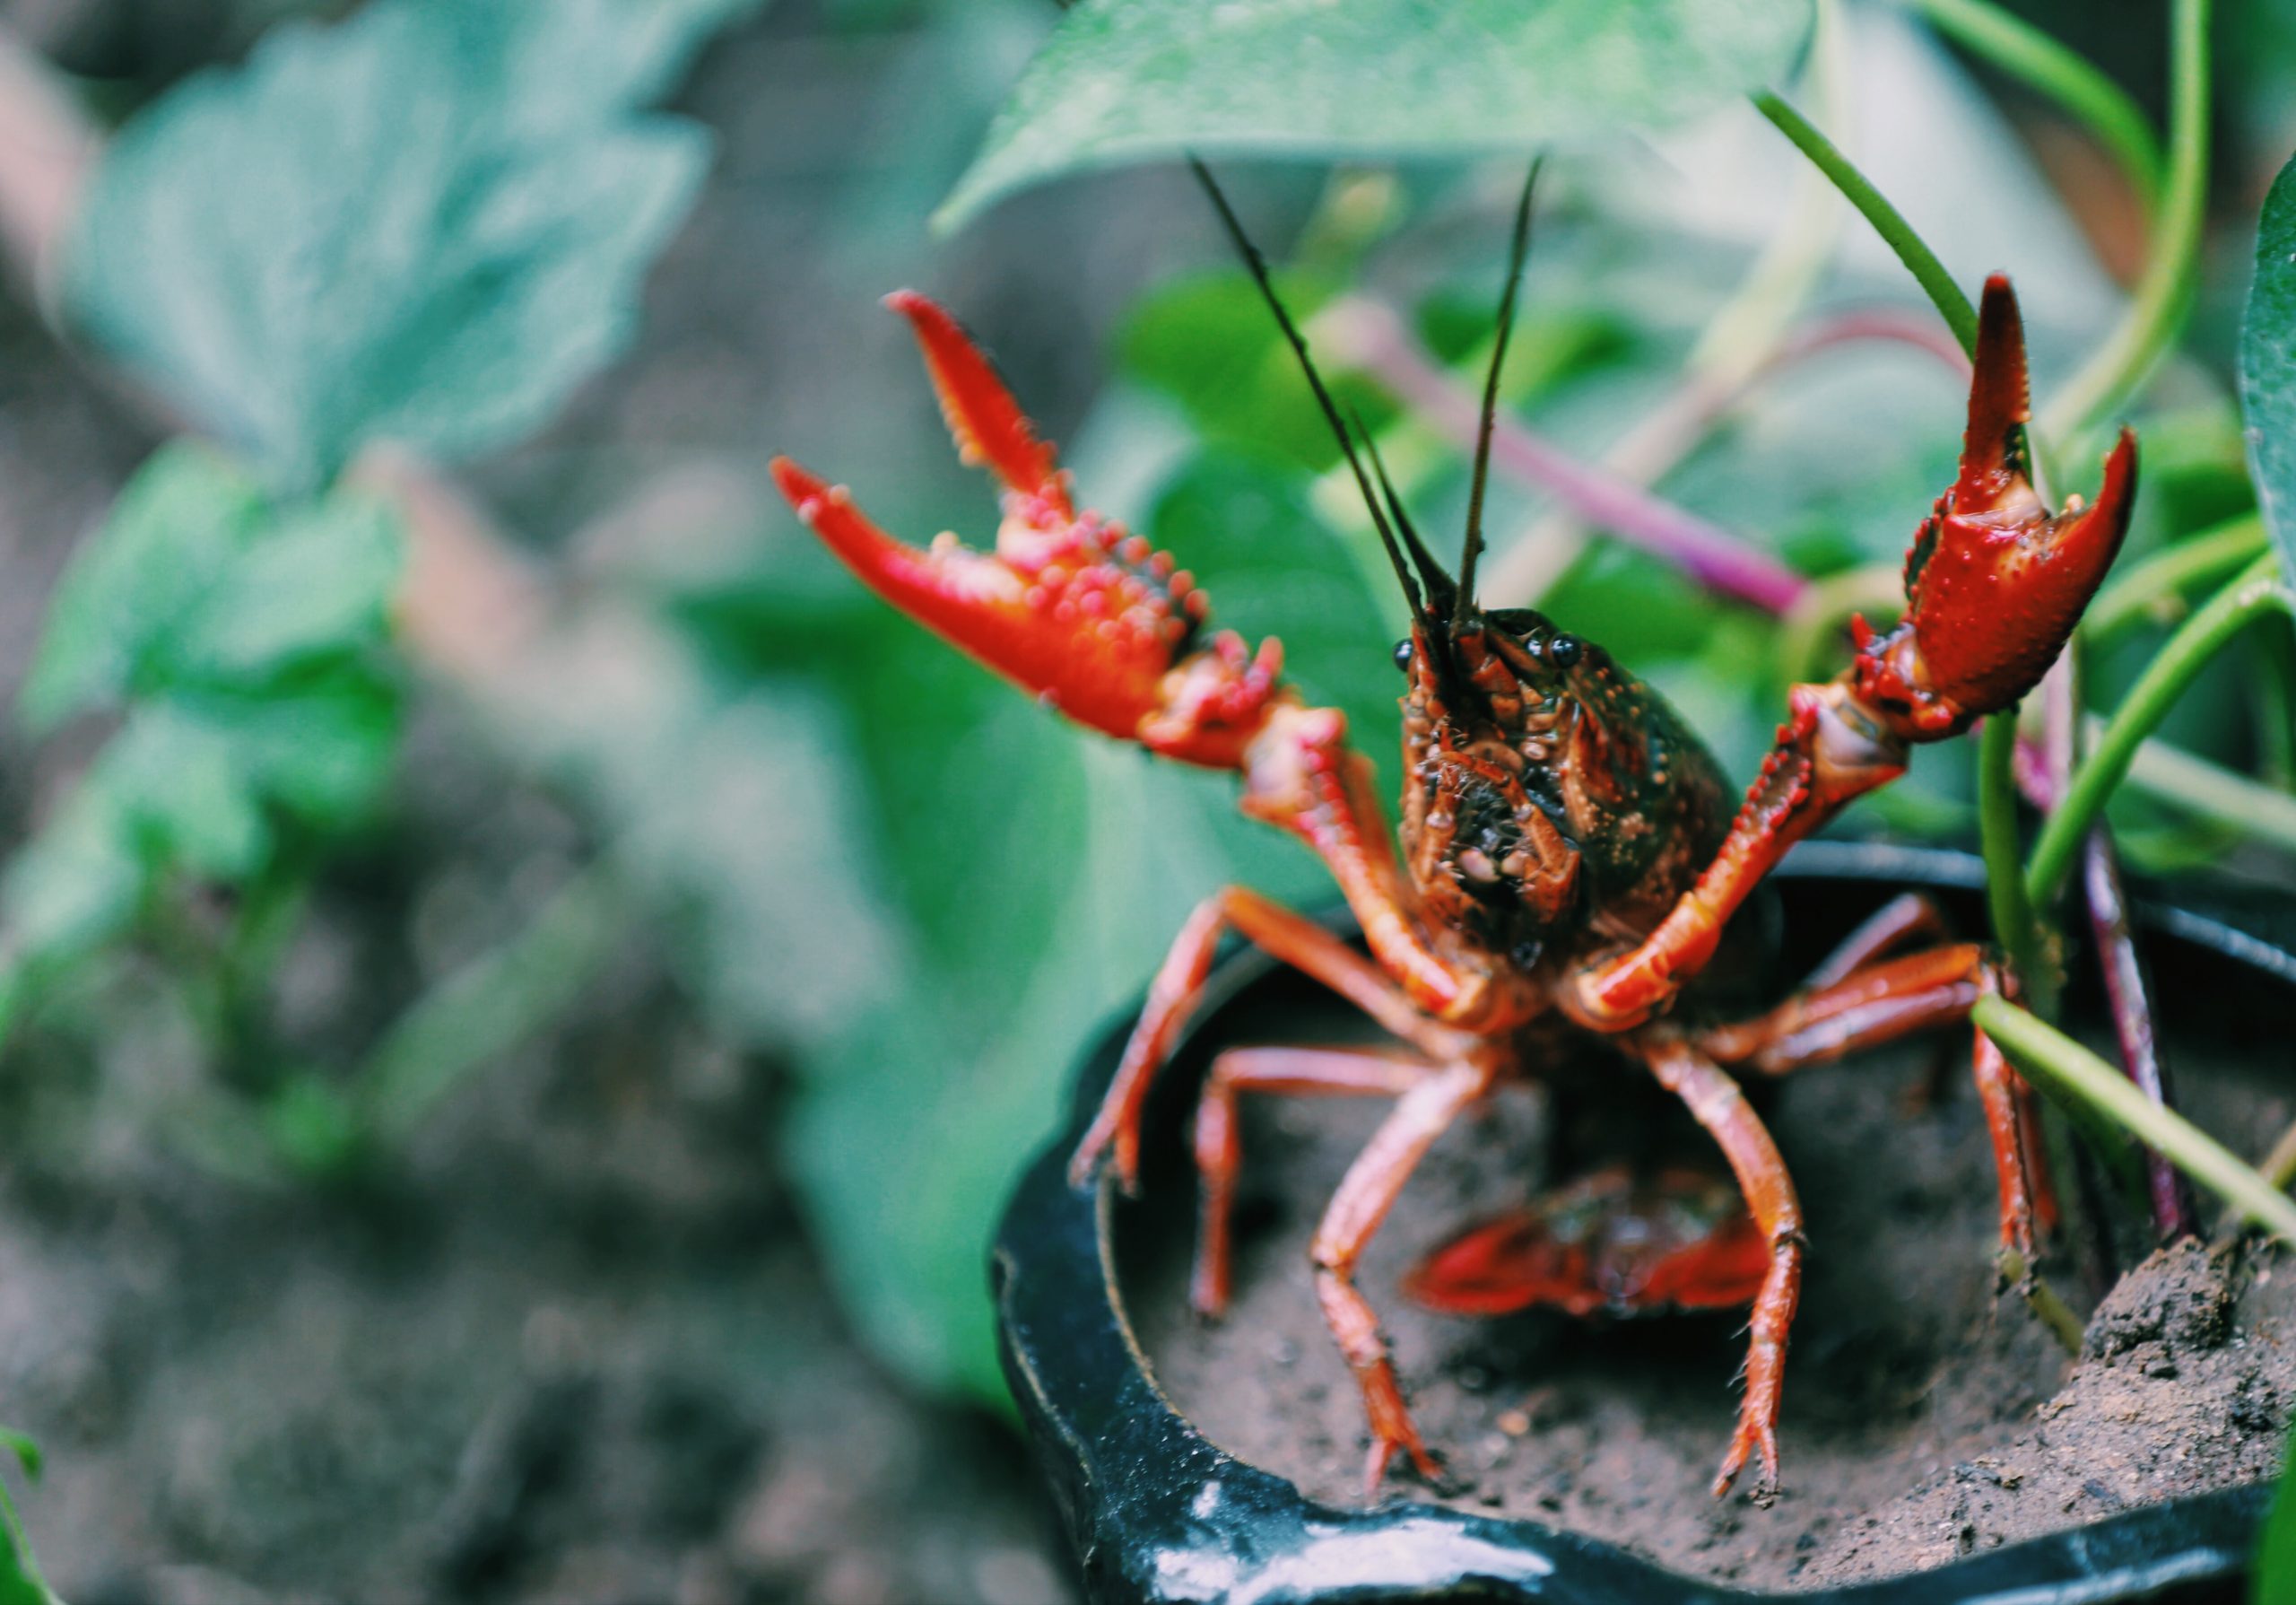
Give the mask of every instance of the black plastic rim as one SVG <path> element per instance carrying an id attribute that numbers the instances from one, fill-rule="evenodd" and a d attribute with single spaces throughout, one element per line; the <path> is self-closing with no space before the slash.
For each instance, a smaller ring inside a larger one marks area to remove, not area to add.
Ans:
<path id="1" fill-rule="evenodd" d="M 1227 1455 L 1178 1414 L 1158 1388 L 1121 1308 L 1111 1249 L 1112 1189 L 1072 1190 L 1065 1164 L 1108 1083 L 1135 1011 L 1126 1011 L 1084 1053 L 1075 1077 L 1069 1121 L 1020 1182 L 1004 1217 L 991 1263 L 1004 1368 L 1097 1602 L 1228 1601 L 1237 1605 L 1465 1600 L 1579 1605 L 1744 1605 L 1787 1599 L 1813 1605 L 2100 1605 L 2108 1601 L 2233 1600 L 2273 1490 L 2262 1484 L 2140 1508 L 2059 1533 L 1901 1576 L 1833 1590 L 1751 1593 L 1683 1577 L 1608 1543 L 1522 1520 L 1503 1520 L 1414 1501 L 1351 1510 L 1309 1501 L 1291 1482 Z M 1910 886 L 1963 893 L 1982 884 L 1982 868 L 1967 854 L 1821 842 L 1798 848 L 1777 878 L 1887 894 Z M 2261 907 L 2202 912 L 2139 902 L 2139 922 L 2153 938 L 2200 948 L 2296 991 L 2296 955 L 2283 911 Z M 1202 1020 L 1274 967 L 1263 955 L 1241 950 L 1218 966 Z"/>

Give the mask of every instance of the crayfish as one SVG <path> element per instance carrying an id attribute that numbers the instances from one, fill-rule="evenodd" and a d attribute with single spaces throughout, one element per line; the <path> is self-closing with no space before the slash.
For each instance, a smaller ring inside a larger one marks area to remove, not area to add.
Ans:
<path id="1" fill-rule="evenodd" d="M 1212 629 L 1207 597 L 1170 557 L 1073 500 L 1070 482 L 980 352 L 942 309 L 913 292 L 887 298 L 912 327 L 960 452 L 1002 482 L 1002 519 L 991 554 L 944 536 L 919 550 L 877 529 L 839 489 L 779 458 L 772 472 L 803 521 L 882 598 L 1071 720 L 1177 761 L 1239 773 L 1244 813 L 1296 835 L 1326 863 L 1361 931 L 1362 949 L 1245 886 L 1222 888 L 1199 905 L 1173 942 L 1070 1174 L 1083 1187 L 1105 1165 L 1136 1188 L 1144 1095 L 1194 1007 L 1223 933 L 1231 931 L 1331 989 L 1396 1040 L 1390 1045 L 1233 1048 L 1211 1064 L 1195 1118 L 1201 1210 L 1192 1303 L 1216 1317 L 1230 1296 L 1230 1216 L 1240 1163 L 1237 1104 L 1246 1095 L 1383 1097 L 1394 1103 L 1324 1212 L 1309 1249 L 1321 1311 L 1360 1390 L 1369 1424 L 1368 1496 L 1399 1451 L 1431 1481 L 1441 1475 L 1407 1408 L 1377 1313 L 1357 1285 L 1358 1260 L 1431 1143 L 1498 1087 L 1540 1074 L 1536 1049 L 1558 1023 L 1602 1036 L 1683 1103 L 1726 1159 L 1742 1205 L 1693 1176 L 1596 1175 L 1534 1211 L 1466 1234 L 1413 1273 L 1417 1295 L 1451 1309 L 1752 1304 L 1743 1398 L 1715 1495 L 1759 1457 L 1758 1499 L 1775 1495 L 1783 1365 L 1805 1254 L 1802 1215 L 1787 1166 L 1735 1076 L 1782 1076 L 1920 1029 L 1963 1021 L 1982 993 L 2013 994 L 2016 980 L 1987 946 L 1946 941 L 1934 908 L 1905 896 L 1865 923 L 1787 1001 L 1752 1019 L 1716 1019 L 1695 985 L 1733 933 L 1732 918 L 1790 845 L 1906 769 L 1910 746 L 1954 737 L 2036 686 L 2118 554 L 2135 494 L 2135 442 L 2122 431 L 2093 503 L 2052 510 L 2035 487 L 2025 432 L 2029 390 L 2019 308 L 2004 275 L 1985 285 L 1959 475 L 1917 529 L 1905 563 L 1906 613 L 1886 631 L 1855 621 L 1850 665 L 1831 682 L 1795 685 L 1771 751 L 1734 813 L 1725 774 L 1674 710 L 1599 648 L 1534 610 L 1483 606 L 1474 591 L 1492 410 L 1527 239 L 1529 187 L 1518 210 L 1458 573 L 1430 554 L 1364 436 L 1360 450 L 1225 200 L 1198 168 L 1343 448 L 1410 608 L 1411 634 L 1394 650 L 1405 682 L 1401 854 L 1339 711 L 1311 706 L 1283 678 L 1281 645 Z M 1997 1172 L 2001 1243 L 2027 1255 L 2050 1208 L 2028 1092 L 1986 1036 L 1974 1033 L 1973 1071 Z M 1692 1224 L 1626 1255 L 1603 1226 L 1668 1214 Z"/>

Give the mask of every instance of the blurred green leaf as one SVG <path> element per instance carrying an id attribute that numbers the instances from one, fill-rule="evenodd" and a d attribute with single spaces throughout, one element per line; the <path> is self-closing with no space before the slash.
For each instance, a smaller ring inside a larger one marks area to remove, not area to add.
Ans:
<path id="1" fill-rule="evenodd" d="M 121 494 L 109 521 L 82 550 L 59 589 L 23 699 L 28 717 L 42 727 L 97 707 L 125 707 L 125 720 L 44 830 L 12 862 L 0 894 L 13 959 L 35 962 L 74 955 L 126 930 L 162 877 L 178 872 L 227 884 L 253 877 L 272 857 L 282 816 L 319 831 L 341 830 L 365 813 L 387 776 L 401 723 L 398 687 L 374 661 L 403 562 L 401 530 L 385 508 L 345 493 L 280 511 L 237 469 L 204 447 L 180 443 L 156 453 Z"/>
<path id="2" fill-rule="evenodd" d="M 1178 401 L 1198 430 L 1211 441 L 1298 463 L 1321 472 L 1338 461 L 1338 449 L 1257 288 L 1247 275 L 1235 272 L 1186 279 L 1149 291 L 1131 309 L 1120 336 L 1120 361 L 1134 378 Z M 1352 373 L 1326 374 L 1340 406 L 1358 411 L 1374 431 L 1387 424 L 1396 408 L 1383 388 Z M 1335 288 L 1323 280 L 1286 273 L 1278 286 L 1293 318 L 1306 321 Z"/>
<path id="3" fill-rule="evenodd" d="M 167 652 L 175 628 L 197 611 L 265 523 L 268 510 L 259 490 L 226 458 L 197 446 L 178 445 L 154 454 L 119 496 L 103 529 L 81 550 L 56 591 L 22 697 L 24 712 L 36 729 L 46 729 L 71 714 L 123 700 L 144 680 L 154 660 Z"/>
<path id="4" fill-rule="evenodd" d="M 1393 640 L 1384 632 L 1382 613 L 1345 548 L 1307 510 L 1305 481 L 1297 474 L 1213 451 L 1188 462 L 1166 485 L 1151 513 L 1146 531 L 1155 545 L 1196 575 L 1209 598 L 1214 624 L 1237 630 L 1253 642 L 1271 635 L 1283 641 L 1285 672 L 1310 701 L 1337 706 L 1349 716 L 1351 740 L 1379 768 L 1381 795 L 1390 795 L 1399 775 L 1401 676 L 1393 663 Z"/>
<path id="5" fill-rule="evenodd" d="M 1030 65 L 973 163 L 935 218 L 936 227 L 955 228 L 1002 195 L 1057 173 L 1194 152 L 1379 158 L 1517 150 L 1677 124 L 1743 92 L 1775 83 L 1791 65 L 1811 22 L 1809 0 L 1558 0 L 1527 7 L 1515 0 L 1339 0 L 1305 7 L 1293 0 L 1225 0 L 1218 5 L 1178 5 L 1161 0 L 1080 0 Z"/>
<path id="6" fill-rule="evenodd" d="M 761 10 L 765 0 L 548 0 L 548 4 L 472 4 L 470 0 L 414 0 L 471 75 L 499 86 L 499 114 L 525 137 L 538 139 L 587 133 L 586 126 L 649 105 L 667 94 L 683 76 L 692 57 L 712 33 Z"/>
<path id="7" fill-rule="evenodd" d="M 322 484 L 368 440 L 394 439 L 449 461 L 510 442 L 535 429 L 628 341 L 644 271 L 691 204 L 706 161 L 707 135 L 683 119 L 631 114 L 634 102 L 660 92 L 705 31 L 743 7 L 727 0 L 587 0 L 562 6 L 476 6 L 448 0 L 381 0 L 335 27 L 288 23 L 266 35 L 243 68 L 197 74 L 127 126 L 98 171 L 67 262 L 67 306 L 98 339 L 292 488 Z"/>
<path id="8" fill-rule="evenodd" d="M 2241 386 L 2248 456 L 2254 473 L 2259 502 L 2280 553 L 2283 571 L 2296 574 L 2296 158 L 2291 158 L 2270 189 L 2260 217 L 2252 283 L 2240 340 Z"/>
<path id="9" fill-rule="evenodd" d="M 381 503 L 344 494 L 277 516 L 260 491 L 234 467 L 204 447 L 178 443 L 157 453 L 123 492 L 103 531 L 80 553 L 56 595 L 24 695 L 25 714 L 39 729 L 90 708 L 187 685 L 246 686 L 379 636 L 404 561 L 400 530 Z"/>
<path id="10" fill-rule="evenodd" d="M 0 1605 L 62 1605 L 62 1601 L 48 1584 L 37 1563 L 13 1499 L 4 1484 L 0 1484 Z M 28 1479 L 37 1480 L 41 1473 L 42 1457 L 39 1445 L 27 1434 L 0 1427 L 0 1442 L 17 1460 Z"/>

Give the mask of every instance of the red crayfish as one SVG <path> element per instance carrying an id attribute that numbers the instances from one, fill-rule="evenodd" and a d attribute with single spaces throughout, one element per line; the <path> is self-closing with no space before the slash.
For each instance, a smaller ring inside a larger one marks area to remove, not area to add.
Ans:
<path id="1" fill-rule="evenodd" d="M 1216 1315 L 1229 1298 L 1230 1214 L 1239 1164 L 1237 1101 L 1245 1095 L 1379 1096 L 1395 1104 L 1326 1208 L 1310 1249 L 1322 1312 L 1360 1388 L 1370 1424 L 1369 1492 L 1399 1449 L 1429 1479 L 1439 1474 L 1408 1412 L 1377 1315 L 1355 1283 L 1358 1260 L 1429 1146 L 1467 1109 L 1539 1067 L 1524 1062 L 1534 1021 L 1599 1034 L 1683 1102 L 1726 1158 L 1744 1207 L 1692 1176 L 1598 1173 L 1532 1211 L 1476 1229 L 1434 1254 L 1412 1278 L 1415 1295 L 1445 1309 L 1753 1305 L 1738 1425 L 1713 1487 L 1718 1496 L 1759 1456 L 1758 1498 L 1775 1493 L 1782 1369 L 1805 1249 L 1796 1191 L 1778 1149 L 1731 1072 L 1778 1076 L 1967 1015 L 1979 995 L 2015 986 L 1989 948 L 1947 941 L 1926 903 L 1901 897 L 1864 925 L 1785 1002 L 1755 1018 L 1718 1022 L 1686 992 L 1732 934 L 1731 918 L 1790 845 L 1904 770 L 1910 745 L 1952 737 L 2031 691 L 2057 654 L 2120 546 L 2134 493 L 2135 444 L 2122 432 L 2093 504 L 2053 510 L 2034 489 L 2024 438 L 2029 391 L 2019 311 L 2005 277 L 1986 284 L 1959 475 L 1917 530 L 1904 567 L 1908 611 L 1886 632 L 1856 622 L 1851 665 L 1830 683 L 1794 686 L 1773 749 L 1734 815 L 1721 770 L 1671 708 L 1604 652 L 1535 611 L 1483 607 L 1474 586 L 1492 395 L 1457 575 L 1432 558 L 1370 453 L 1380 492 L 1217 188 L 1212 192 L 1338 437 L 1411 606 L 1412 632 L 1395 651 L 1405 679 L 1401 857 L 1340 711 L 1310 706 L 1283 679 L 1281 645 L 1211 629 L 1206 595 L 1165 554 L 1073 501 L 1069 481 L 980 353 L 943 310 L 911 292 L 887 300 L 912 325 L 960 452 L 1003 482 L 1003 516 L 991 554 L 944 536 L 918 550 L 874 528 L 847 495 L 780 458 L 772 472 L 803 520 L 881 597 L 1070 719 L 1180 762 L 1238 772 L 1246 814 L 1298 835 L 1326 864 L 1361 928 L 1366 953 L 1245 886 L 1217 891 L 1178 934 L 1071 1172 L 1080 1187 L 1107 1161 L 1125 1186 L 1136 1185 L 1143 1102 L 1230 929 L 1333 990 L 1398 1040 L 1394 1047 L 1255 1047 L 1226 1051 L 1211 1065 L 1195 1119 L 1203 1203 L 1192 1300 Z M 1973 1069 L 1997 1169 L 2001 1241 L 2029 1254 L 2046 1198 L 2025 1088 L 1980 1033 Z M 1638 1236 L 1633 1254 L 1606 1238 L 1605 1223 L 1667 1213 L 1692 1224 Z M 1526 188 L 1498 331 L 1503 354 L 1530 215 Z"/>

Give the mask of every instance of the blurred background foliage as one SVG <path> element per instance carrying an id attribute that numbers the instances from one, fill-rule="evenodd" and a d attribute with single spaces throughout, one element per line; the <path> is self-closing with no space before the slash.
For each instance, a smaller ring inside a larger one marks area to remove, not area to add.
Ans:
<path id="1" fill-rule="evenodd" d="M 1001 1407 L 982 1257 L 1006 1182 L 1058 1121 L 1077 1046 L 1138 988 L 1194 902 L 1231 879 L 1314 908 L 1331 899 L 1312 859 L 1234 815 L 1230 781 L 1161 766 L 1053 720 L 869 598 L 785 512 L 763 471 L 779 450 L 847 484 L 890 530 L 989 536 L 990 490 L 957 463 L 884 291 L 927 289 L 982 336 L 1093 504 L 1174 552 L 1246 636 L 1278 635 L 1307 694 L 1344 707 L 1393 795 L 1397 598 L 1378 583 L 1326 436 L 1199 197 L 1169 163 L 1014 187 L 1049 161 L 992 123 L 1032 56 L 1059 20 L 1048 0 L 597 0 L 495 7 L 449 0 L 8 0 L 11 63 L 110 142 L 42 169 L 71 198 L 12 216 L 20 294 L 58 334 L 13 333 L 18 360 L 98 387 L 99 443 L 0 525 L 15 551 L 0 670 L 38 755 L 11 761 L 7 816 L 22 832 L 0 895 L 7 1100 L 53 1176 L 189 1173 L 234 1189 L 368 1196 L 414 1174 L 488 1103 L 487 1072 L 588 1031 L 633 963 L 659 973 L 693 1031 L 787 1073 L 786 1094 L 738 1136 L 787 1176 L 854 1331 L 914 1388 Z M 1466 96 L 1398 162 L 1383 122 L 1345 164 L 1229 162 L 1235 196 L 1347 401 L 1363 411 L 1426 528 L 1459 528 L 1465 457 L 1401 401 L 1362 336 L 1370 306 L 1470 384 L 1487 344 L 1514 162 L 1431 159 L 1596 128 L 1552 171 L 1504 392 L 1510 414 L 1576 458 L 1611 461 L 1800 577 L 1787 616 L 1700 589 L 1665 561 L 1581 527 L 1523 478 L 1493 485 L 1494 598 L 1539 606 L 1659 685 L 1745 778 L 1796 678 L 1833 662 L 1850 607 L 1887 610 L 1902 548 L 1954 461 L 1963 382 L 1900 267 L 1735 92 L 1779 70 L 1969 286 L 1995 267 L 2016 275 L 2045 392 L 2100 339 L 2144 255 L 2142 200 L 2061 112 L 1945 44 L 1912 7 L 1860 0 L 1804 61 L 1800 6 L 1689 7 L 1734 48 L 1711 92 L 1650 117 L 1646 87 L 1603 85 L 1531 129 L 1492 127 Z M 2296 23 L 2275 0 L 2225 0 L 2210 225 L 2193 336 L 2144 397 L 2146 479 L 2129 559 L 2251 505 L 2230 373 L 2257 205 L 2296 137 Z M 2161 734 L 2184 753 L 2285 788 L 2292 641 L 2274 620 L 2179 707 Z M 2115 803 L 2122 842 L 2140 868 L 2286 877 L 2286 851 L 2160 783 Z M 2165 6 L 2041 0 L 2018 9 L 2102 65 L 2159 116 Z M 1853 816 L 1852 828 L 1961 842 L 1973 835 L 1969 753 L 1956 744 Z M 2091 702 L 2108 707 L 2178 615 L 2167 598 L 2095 659 Z M 0 194 L 27 195 L 23 132 L 0 118 Z M 2062 471 L 2085 488 L 2095 440 L 2066 443 Z M 1793 334 L 1850 330 L 1780 359 Z"/>

